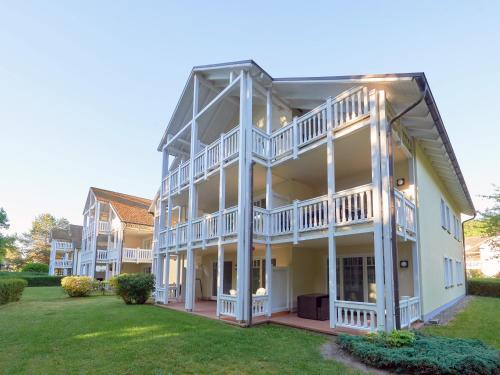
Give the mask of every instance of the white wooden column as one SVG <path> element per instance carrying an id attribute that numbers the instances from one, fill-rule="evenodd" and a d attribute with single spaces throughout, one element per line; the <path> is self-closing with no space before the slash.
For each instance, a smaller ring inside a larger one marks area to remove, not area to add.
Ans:
<path id="1" fill-rule="evenodd" d="M 222 134 L 220 139 L 219 158 L 220 162 L 219 171 L 219 206 L 218 229 L 218 252 L 217 295 L 217 316 L 221 315 L 220 314 L 221 306 L 221 296 L 223 293 L 224 252 L 223 241 L 223 213 L 225 209 L 225 202 L 226 178 L 223 160 L 224 151 L 223 150 L 223 141 L 224 135 Z"/>
<path id="2" fill-rule="evenodd" d="M 247 72 L 242 72 L 240 84 L 240 123 L 239 146 L 238 193 L 238 229 L 237 234 L 238 238 L 237 245 L 237 309 L 236 318 L 239 322 L 248 320 L 248 293 L 249 273 L 247 261 L 249 256 L 248 245 L 249 214 L 251 211 L 248 206 L 249 196 L 250 168 L 251 159 L 248 159 L 248 135 L 252 130 L 252 116 L 251 112 L 252 100 L 252 89 L 251 80 Z"/>
<path id="3" fill-rule="evenodd" d="M 269 318 L 272 314 L 272 271 L 273 273 L 272 264 L 272 248 L 270 243 L 271 225 L 271 218 L 269 214 L 267 222 L 267 228 L 265 229 L 267 233 L 266 240 L 266 254 L 265 258 L 266 270 L 265 278 L 266 282 L 266 287 L 268 298 L 268 308 L 267 315 Z M 270 144 L 269 142 L 266 152 L 268 158 L 266 172 L 266 208 L 269 212 L 272 208 L 273 193 L 272 186 L 272 171 L 269 159 L 270 157 Z M 266 132 L 269 136 L 272 132 L 272 86 L 267 90 L 266 101 Z"/>
<path id="4" fill-rule="evenodd" d="M 180 294 L 181 288 L 180 290 L 181 271 L 181 257 L 178 253 L 176 259 L 176 296 L 177 300 L 180 300 Z"/>
<path id="5" fill-rule="evenodd" d="M 92 239 L 93 247 L 92 246 L 93 253 L 93 257 L 92 266 L 90 271 L 91 273 L 91 277 L 95 278 L 96 271 L 97 255 L 97 246 L 98 242 L 97 240 L 99 232 L 99 228 L 100 206 L 100 202 L 96 200 L 96 205 L 94 215 L 95 213 L 94 228 L 94 234 Z"/>
<path id="6" fill-rule="evenodd" d="M 223 293 L 224 268 L 224 248 L 222 244 L 219 244 L 218 249 L 218 261 L 217 265 L 218 269 L 217 278 L 217 301 L 216 314 L 219 318 L 221 307 L 221 297 Z"/>
<path id="7" fill-rule="evenodd" d="M 382 211 L 384 263 L 386 314 L 386 330 L 390 331 L 395 328 L 394 291 L 394 277 L 398 276 L 393 274 L 392 241 L 398 240 L 392 237 L 390 205 L 391 200 L 390 193 L 390 179 L 389 166 L 388 143 L 387 133 L 389 125 L 386 115 L 386 111 L 385 107 L 386 103 L 385 92 L 381 90 L 378 97 L 379 105 L 380 143 L 381 165 L 381 173 L 382 187 L 381 191 L 382 199 Z"/>
<path id="8" fill-rule="evenodd" d="M 165 272 L 164 275 L 165 283 L 164 304 L 168 304 L 169 300 L 169 286 L 170 266 L 170 257 L 168 253 L 167 253 L 162 257 L 164 257 L 165 265 L 165 269 L 164 267 Z"/>
<path id="9" fill-rule="evenodd" d="M 385 331 L 385 313 L 384 282 L 384 262 L 382 228 L 381 182 L 380 167 L 380 147 L 378 109 L 378 98 L 377 91 L 373 90 L 369 93 L 370 107 L 370 131 L 371 153 L 372 191 L 373 217 L 373 225 L 374 231 L 373 235 L 375 264 L 376 294 L 377 324 L 377 330 Z"/>
<path id="10" fill-rule="evenodd" d="M 55 245 L 55 241 L 52 241 L 51 244 L 50 260 L 49 275 L 54 275 L 55 273 L 55 264 L 56 254 Z"/>
<path id="11" fill-rule="evenodd" d="M 185 306 L 186 310 L 191 311 L 193 310 L 195 298 L 195 261 L 194 250 L 192 246 L 192 221 L 197 217 L 196 198 L 196 187 L 194 183 L 194 158 L 197 150 L 198 140 L 197 127 L 198 129 L 196 118 L 199 108 L 199 91 L 200 83 L 197 75 L 195 74 L 193 78 L 193 117 L 191 123 L 190 161 L 189 168 L 189 201 L 188 205 L 189 209 L 188 216 L 188 222 L 187 233 L 188 237 L 187 248 L 187 264 L 186 287 L 186 295 Z"/>
<path id="12" fill-rule="evenodd" d="M 333 121 L 332 106 L 332 99 L 328 97 L 327 102 L 327 156 L 328 210 L 328 248 L 329 292 L 330 327 L 333 328 L 336 326 L 336 302 L 337 298 L 336 273 L 336 251 L 334 203 L 335 185 L 335 169 L 334 146 Z"/>

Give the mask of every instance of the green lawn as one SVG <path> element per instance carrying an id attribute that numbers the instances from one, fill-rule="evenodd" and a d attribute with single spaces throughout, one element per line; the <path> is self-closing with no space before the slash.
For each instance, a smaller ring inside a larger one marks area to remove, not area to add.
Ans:
<path id="1" fill-rule="evenodd" d="M 148 305 L 137 306 L 125 304 L 114 296 L 101 296 L 82 298 L 67 298 L 58 287 L 26 288 L 21 302 L 0 306 L 0 372 L 11 374 L 41 373 L 46 374 L 78 373 L 107 374 L 186 374 L 216 373 L 235 374 L 259 373 L 312 374 L 351 374 L 347 368 L 332 361 L 323 360 L 318 350 L 326 337 L 303 331 L 274 326 L 262 326 L 249 329 L 243 329 L 207 319 Z"/>
<path id="2" fill-rule="evenodd" d="M 497 349 L 500 349 L 500 316 L 500 298 L 486 297 L 482 297 L 476 296 L 468 305 L 464 310 L 457 314 L 455 318 L 446 325 L 442 326 L 431 327 L 425 328 L 425 331 L 432 334 L 459 338 L 475 338 L 481 340 Z"/>

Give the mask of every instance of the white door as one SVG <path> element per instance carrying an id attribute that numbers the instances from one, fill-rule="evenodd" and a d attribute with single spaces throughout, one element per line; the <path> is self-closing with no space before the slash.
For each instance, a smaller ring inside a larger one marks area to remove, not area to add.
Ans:
<path id="1" fill-rule="evenodd" d="M 276 312 L 289 310 L 289 298 L 288 275 L 288 268 L 282 268 L 274 267 L 272 274 L 272 312 Z"/>

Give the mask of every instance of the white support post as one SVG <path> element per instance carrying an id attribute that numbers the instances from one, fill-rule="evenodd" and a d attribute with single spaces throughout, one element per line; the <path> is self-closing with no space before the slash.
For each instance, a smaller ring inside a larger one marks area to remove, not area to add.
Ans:
<path id="1" fill-rule="evenodd" d="M 381 171 L 382 189 L 381 187 L 382 203 L 383 242 L 384 260 L 385 292 L 386 307 L 386 330 L 390 331 L 395 328 L 394 291 L 394 277 L 398 276 L 393 274 L 392 241 L 398 240 L 392 237 L 391 223 L 390 204 L 391 200 L 390 191 L 390 176 L 389 169 L 388 140 L 387 135 L 389 124 L 387 120 L 385 107 L 386 101 L 385 96 L 385 92 L 380 90 L 378 99 L 380 134 Z"/>
<path id="2" fill-rule="evenodd" d="M 374 232 L 373 236 L 374 246 L 375 268 L 376 290 L 377 330 L 384 331 L 386 326 L 385 324 L 384 271 L 383 236 L 382 235 L 382 218 L 381 195 L 380 155 L 380 145 L 378 115 L 378 105 L 377 92 L 373 90 L 369 93 L 370 107 L 370 129 L 371 151 L 371 165 L 373 193 L 372 199 L 373 211 L 373 224 Z"/>
<path id="3" fill-rule="evenodd" d="M 181 288 L 180 290 L 181 271 L 181 256 L 178 254 L 177 253 L 176 260 L 176 294 L 177 300 L 180 300 L 180 294 Z"/>
<path id="4" fill-rule="evenodd" d="M 55 273 L 55 264 L 56 254 L 55 245 L 55 241 L 52 241 L 51 244 L 50 263 L 49 271 L 49 275 L 52 275 L 52 277 Z"/>
<path id="5" fill-rule="evenodd" d="M 249 273 L 247 261 L 249 256 L 248 247 L 248 242 L 249 214 L 251 210 L 248 206 L 250 171 L 250 165 L 251 159 L 248 159 L 247 144 L 248 132 L 252 130 L 251 98 L 252 92 L 251 80 L 249 76 L 248 72 L 243 71 L 240 76 L 240 129 L 239 140 L 238 197 L 238 218 L 237 241 L 237 305 L 236 318 L 239 322 L 248 320 L 247 295 L 248 291 Z"/>
<path id="6" fill-rule="evenodd" d="M 192 221 L 197 217 L 196 196 L 196 187 L 194 184 L 194 158 L 196 154 L 196 149 L 198 142 L 198 136 L 197 131 L 198 125 L 196 119 L 199 107 L 199 82 L 198 77 L 195 73 L 193 80 L 193 118 L 191 122 L 191 147 L 190 152 L 189 177 L 189 204 L 187 235 L 187 258 L 186 295 L 185 308 L 189 311 L 193 310 L 195 298 L 195 261 L 194 250 L 192 246 Z"/>
<path id="7" fill-rule="evenodd" d="M 298 127 L 297 118 L 296 115 L 293 119 L 292 130 L 293 138 L 292 142 L 293 150 L 293 159 L 297 159 L 298 157 Z"/>
<path id="8" fill-rule="evenodd" d="M 165 264 L 165 273 L 164 275 L 165 283 L 164 304 L 168 304 L 169 300 L 169 286 L 170 266 L 170 257 L 168 253 L 168 251 L 163 257 Z"/>
<path id="9" fill-rule="evenodd" d="M 329 293 L 330 327 L 335 329 L 336 323 L 336 309 L 335 304 L 337 299 L 336 270 L 336 250 L 334 205 L 335 183 L 335 170 L 334 147 L 333 119 L 332 112 L 332 99 L 328 97 L 327 102 L 327 181 L 328 185 L 327 189 L 328 195 L 328 261 L 329 283 L 328 287 Z"/>
<path id="10" fill-rule="evenodd" d="M 100 203 L 98 200 L 96 203 L 94 223 L 94 233 L 92 239 L 92 244 L 93 244 L 92 248 L 93 252 L 91 272 L 90 276 L 94 278 L 95 278 L 97 258 L 97 245 L 98 241 L 97 240 L 99 232 L 99 227 L 100 207 Z"/>
<path id="11" fill-rule="evenodd" d="M 266 256 L 265 260 L 266 268 L 266 273 L 265 277 L 266 281 L 266 286 L 268 298 L 267 310 L 267 316 L 271 318 L 272 312 L 272 248 L 270 243 L 271 225 L 270 215 L 267 221 L 266 236 Z M 273 199 L 272 180 L 272 170 L 269 161 L 266 170 L 266 208 L 269 213 L 272 208 Z M 269 136 L 272 132 L 272 91 L 270 87 L 266 93 L 266 132 Z M 270 157 L 270 144 L 268 144 L 267 152 L 266 156 Z"/>
<path id="12" fill-rule="evenodd" d="M 298 244 L 299 223 L 298 206 L 298 200 L 294 200 L 293 203 L 293 218 L 292 222 L 293 228 L 293 243 L 294 245 Z"/>
<path id="13" fill-rule="evenodd" d="M 224 249 L 223 245 L 219 242 L 218 249 L 218 256 L 217 271 L 218 269 L 217 278 L 217 301 L 216 314 L 218 318 L 220 316 L 221 304 L 221 297 L 223 293 L 224 267 Z"/>

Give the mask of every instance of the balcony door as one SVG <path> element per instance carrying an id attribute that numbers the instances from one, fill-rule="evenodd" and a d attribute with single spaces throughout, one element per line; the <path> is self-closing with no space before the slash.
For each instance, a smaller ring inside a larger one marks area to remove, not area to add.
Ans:
<path id="1" fill-rule="evenodd" d="M 343 259 L 343 279 L 344 295 L 344 299 L 350 301 L 357 301 L 361 302 L 364 301 L 364 293 L 363 270 L 363 257 L 347 257 Z"/>

